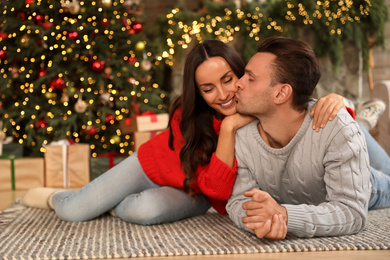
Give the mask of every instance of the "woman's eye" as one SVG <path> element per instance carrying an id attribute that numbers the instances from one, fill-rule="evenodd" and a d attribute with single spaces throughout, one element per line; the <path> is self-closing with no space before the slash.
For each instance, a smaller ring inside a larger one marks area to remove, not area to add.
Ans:
<path id="1" fill-rule="evenodd" d="M 228 83 L 232 81 L 232 79 L 234 78 L 230 77 L 226 79 L 225 79 L 224 83 Z"/>

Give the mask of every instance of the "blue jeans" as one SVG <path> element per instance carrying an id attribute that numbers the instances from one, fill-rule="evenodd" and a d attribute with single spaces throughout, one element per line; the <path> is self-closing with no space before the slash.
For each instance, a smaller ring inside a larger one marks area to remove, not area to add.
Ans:
<path id="1" fill-rule="evenodd" d="M 207 198 L 203 195 L 197 194 L 195 198 L 188 195 L 183 190 L 171 187 L 160 186 L 151 181 L 144 172 L 137 158 L 137 153 L 134 153 L 120 163 L 77 191 L 66 191 L 55 194 L 52 199 L 53 206 L 58 217 L 63 220 L 75 222 L 91 220 L 108 211 L 112 208 L 117 216 L 125 221 L 136 224 L 149 225 L 171 222 L 186 218 L 203 214 L 210 208 L 210 204 Z"/>
<path id="2" fill-rule="evenodd" d="M 370 181 L 372 186 L 371 189 L 371 194 L 369 202 L 369 210 L 390 207 L 390 157 L 386 152 L 377 142 L 365 128 L 361 124 L 360 126 L 365 135 L 368 151 L 370 163 L 371 170 Z"/>

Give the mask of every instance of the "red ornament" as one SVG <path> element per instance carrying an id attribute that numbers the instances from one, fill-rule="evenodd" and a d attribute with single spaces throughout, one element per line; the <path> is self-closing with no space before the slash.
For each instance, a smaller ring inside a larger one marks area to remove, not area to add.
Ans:
<path id="1" fill-rule="evenodd" d="M 47 30 L 48 29 L 53 26 L 53 23 L 48 21 L 44 21 L 46 22 L 42 22 L 38 24 L 43 27 L 43 28 Z"/>
<path id="2" fill-rule="evenodd" d="M 104 68 L 105 62 L 103 61 L 98 61 L 96 60 L 92 63 L 91 68 L 92 70 L 96 72 L 101 72 Z"/>
<path id="3" fill-rule="evenodd" d="M 6 59 L 7 58 L 6 53 L 6 51 L 4 50 L 0 50 L 0 59 Z"/>
<path id="4" fill-rule="evenodd" d="M 106 18 L 103 18 L 101 22 L 101 25 L 104 26 L 108 26 L 110 22 L 110 20 Z"/>
<path id="5" fill-rule="evenodd" d="M 19 10 L 16 14 L 16 17 L 19 18 L 21 18 L 24 22 L 26 19 L 26 14 L 24 12 L 20 11 Z"/>
<path id="6" fill-rule="evenodd" d="M 65 85 L 65 82 L 63 78 L 58 77 L 54 77 L 51 81 L 50 83 L 50 87 L 52 90 L 56 90 L 58 89 L 63 90 Z"/>
<path id="7" fill-rule="evenodd" d="M 39 78 L 47 74 L 47 71 L 45 70 L 46 69 L 41 67 L 38 71 L 38 75 L 37 78 Z"/>
<path id="8" fill-rule="evenodd" d="M 115 120 L 115 116 L 113 115 L 106 114 L 106 122 L 110 124 L 113 124 Z"/>
<path id="9" fill-rule="evenodd" d="M 35 3 L 34 2 L 34 0 L 26 0 L 26 5 L 31 4 Z"/>
<path id="10" fill-rule="evenodd" d="M 35 120 L 34 126 L 36 129 L 41 128 L 42 128 L 46 127 L 47 123 L 47 120 L 44 118 L 42 118 L 40 119 L 36 121 Z"/>
<path id="11" fill-rule="evenodd" d="M 8 37 L 8 34 L 4 32 L 0 31 L 0 37 L 3 41 L 4 40 Z"/>
<path id="12" fill-rule="evenodd" d="M 78 33 L 76 32 L 69 32 L 68 34 L 68 38 L 71 39 L 76 39 L 78 37 Z"/>
<path id="13" fill-rule="evenodd" d="M 137 58 L 135 57 L 129 57 L 128 62 L 129 63 L 132 65 L 133 65 L 137 62 Z"/>
<path id="14" fill-rule="evenodd" d="M 142 24 L 137 22 L 133 22 L 131 25 L 131 29 L 133 29 L 137 35 L 139 33 L 142 31 Z"/>
<path id="15" fill-rule="evenodd" d="M 97 127 L 95 126 L 87 126 L 85 130 L 84 130 L 86 134 L 91 135 L 95 134 L 97 131 Z"/>
<path id="16" fill-rule="evenodd" d="M 40 14 L 38 14 L 34 17 L 34 21 L 37 23 L 39 23 L 44 21 L 44 15 Z"/>

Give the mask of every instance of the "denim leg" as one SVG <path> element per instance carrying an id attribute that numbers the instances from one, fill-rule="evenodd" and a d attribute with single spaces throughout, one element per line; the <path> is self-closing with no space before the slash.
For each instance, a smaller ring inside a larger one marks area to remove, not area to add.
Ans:
<path id="1" fill-rule="evenodd" d="M 366 141 L 367 145 L 370 163 L 370 166 L 380 171 L 385 174 L 390 176 L 390 158 L 386 151 L 385 151 L 373 137 L 363 126 L 359 124 L 365 136 Z"/>
<path id="2" fill-rule="evenodd" d="M 133 194 L 124 199 L 118 206 L 116 206 L 114 211 L 117 216 L 123 220 L 132 223 L 144 225 L 150 225 L 171 222 L 186 218 L 204 214 L 211 206 L 209 202 L 205 196 L 198 194 L 194 198 L 185 193 L 183 190 L 171 187 L 166 187 L 162 187 L 145 190 L 138 194 Z"/>
<path id="3" fill-rule="evenodd" d="M 371 194 L 369 202 L 369 205 L 368 210 L 390 207 L 390 176 L 385 174 L 382 172 L 377 170 L 372 167 L 371 166 L 371 170 L 370 181 L 372 186 L 371 190 Z"/>
<path id="4" fill-rule="evenodd" d="M 62 220 L 76 222 L 90 220 L 106 212 L 114 207 L 130 194 L 138 193 L 147 189 L 159 187 L 148 178 L 144 172 L 138 160 L 136 152 L 82 188 L 76 191 L 67 191 L 55 194 L 52 199 L 53 206 L 58 217 Z"/>

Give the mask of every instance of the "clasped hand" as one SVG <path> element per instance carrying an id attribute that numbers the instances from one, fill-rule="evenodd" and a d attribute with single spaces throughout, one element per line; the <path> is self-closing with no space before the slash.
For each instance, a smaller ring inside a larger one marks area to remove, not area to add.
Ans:
<path id="1" fill-rule="evenodd" d="M 243 217 L 242 221 L 248 229 L 253 229 L 257 237 L 261 238 L 265 238 L 271 240 L 280 240 L 285 238 L 287 233 L 287 212 L 286 208 L 280 205 L 271 197 L 269 193 L 259 190 L 255 188 L 247 192 L 244 192 L 244 196 L 253 198 L 252 200 L 245 202 L 242 207 L 247 213 L 247 217 Z"/>

